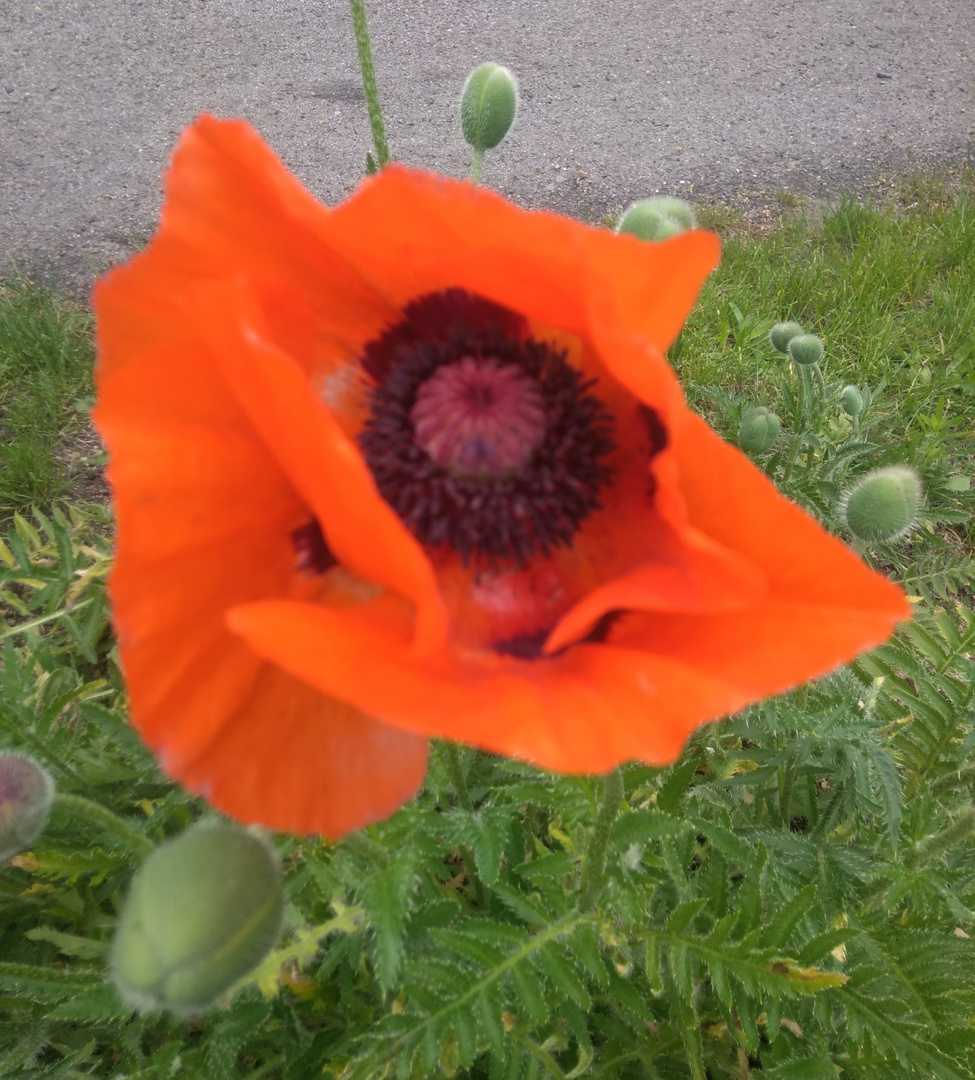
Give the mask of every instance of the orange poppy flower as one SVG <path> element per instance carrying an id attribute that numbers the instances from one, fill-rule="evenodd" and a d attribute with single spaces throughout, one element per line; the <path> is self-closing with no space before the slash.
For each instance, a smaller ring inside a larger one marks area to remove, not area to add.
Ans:
<path id="1" fill-rule="evenodd" d="M 654 245 L 547 213 L 521 211 L 488 190 L 390 165 L 334 210 L 318 204 L 245 123 L 202 118 L 185 132 L 174 155 L 159 231 L 146 250 L 97 286 L 100 402 L 95 416 L 109 449 L 119 531 L 111 593 L 133 719 L 169 774 L 234 817 L 283 829 L 337 835 L 389 814 L 423 782 L 428 736 L 457 740 L 566 772 L 601 772 L 622 761 L 671 762 L 696 726 L 831 669 L 884 639 L 909 610 L 901 590 L 868 569 L 687 408 L 665 355 L 720 252 L 716 236 L 697 230 Z"/>

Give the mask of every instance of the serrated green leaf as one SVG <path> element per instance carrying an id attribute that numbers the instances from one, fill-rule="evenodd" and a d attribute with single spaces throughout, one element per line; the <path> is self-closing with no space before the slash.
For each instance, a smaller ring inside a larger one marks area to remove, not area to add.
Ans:
<path id="1" fill-rule="evenodd" d="M 685 944 L 671 942 L 669 949 L 669 965 L 673 980 L 679 994 L 686 1003 L 691 1003 L 693 999 L 693 986 L 694 982 L 692 956 Z"/>
<path id="2" fill-rule="evenodd" d="M 570 947 L 576 960 L 590 977 L 600 986 L 605 987 L 609 982 L 609 975 L 604 957 L 600 950 L 597 933 L 594 928 L 587 924 L 578 928 L 571 938 Z"/>
<path id="3" fill-rule="evenodd" d="M 686 820 L 677 818 L 653 809 L 643 809 L 622 814 L 614 823 L 611 830 L 613 842 L 622 847 L 627 848 L 633 844 L 642 844 L 654 839 L 678 835 L 694 827 Z"/>
<path id="4" fill-rule="evenodd" d="M 395 986 L 402 959 L 402 943 L 407 913 L 407 897 L 414 874 L 414 864 L 411 859 L 403 858 L 394 861 L 374 873 L 361 890 L 361 901 L 368 914 L 372 935 L 374 965 L 381 990 L 385 995 Z"/>
<path id="5" fill-rule="evenodd" d="M 671 768 L 660 790 L 657 795 L 656 806 L 663 814 L 676 814 L 696 772 L 697 762 L 694 757 L 688 756 Z"/>
<path id="6" fill-rule="evenodd" d="M 448 953 L 457 954 L 486 968 L 493 967 L 502 961 L 506 954 L 505 949 L 498 945 L 487 942 L 482 937 L 469 934 L 463 929 L 431 930 L 431 937 L 446 949 Z"/>
<path id="7" fill-rule="evenodd" d="M 859 932 L 852 928 L 847 927 L 827 931 L 818 935 L 809 941 L 798 952 L 797 959 L 800 964 L 810 964 L 819 960 L 828 953 L 839 946 L 848 943 L 857 936 Z"/>
<path id="8" fill-rule="evenodd" d="M 683 933 L 698 913 L 700 913 L 707 904 L 707 898 L 699 898 L 694 900 L 687 901 L 677 906 L 668 918 L 666 924 L 666 930 L 669 935 L 679 935 Z"/>
<path id="9" fill-rule="evenodd" d="M 582 1009 L 587 1010 L 592 1006 L 591 998 L 582 981 L 563 952 L 565 946 L 557 942 L 549 942 L 536 953 L 536 959 L 547 977 L 552 988 L 572 1001 Z"/>
<path id="10" fill-rule="evenodd" d="M 452 1014 L 452 1025 L 457 1045 L 458 1063 L 463 1067 L 468 1067 L 473 1063 L 477 1050 L 477 1036 L 475 1020 L 472 1012 L 465 1008 L 459 1008 Z"/>
<path id="11" fill-rule="evenodd" d="M 500 995 L 495 985 L 484 989 L 477 999 L 476 1006 L 476 1013 L 481 1027 L 489 1044 L 494 1052 L 499 1055 L 503 1055 L 505 1051 L 505 1036 L 503 1020 L 503 1003 Z"/>
<path id="12" fill-rule="evenodd" d="M 530 924 L 539 927 L 546 927 L 551 921 L 550 916 L 534 899 L 530 899 L 518 890 L 499 882 L 492 889 L 493 893 L 515 914 Z"/>
<path id="13" fill-rule="evenodd" d="M 549 1010 L 546 992 L 540 979 L 530 964 L 522 963 L 512 968 L 510 975 L 511 983 L 514 993 L 516 1009 L 524 1014 L 529 1021 L 528 1027 L 530 1028 L 542 1023 L 549 1018 Z"/>
<path id="14" fill-rule="evenodd" d="M 57 947 L 62 954 L 82 959 L 97 960 L 104 959 L 108 953 L 109 943 L 62 932 L 46 926 L 39 926 L 26 931 L 25 936 L 32 940 L 49 942 Z"/>
<path id="15" fill-rule="evenodd" d="M 763 940 L 770 948 L 779 949 L 785 946 L 800 921 L 807 915 L 814 904 L 818 891 L 816 884 L 810 884 L 795 895 L 764 928 Z"/>

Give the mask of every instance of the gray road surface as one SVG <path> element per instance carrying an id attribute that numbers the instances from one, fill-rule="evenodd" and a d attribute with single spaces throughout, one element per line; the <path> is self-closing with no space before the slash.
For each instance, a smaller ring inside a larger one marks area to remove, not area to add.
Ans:
<path id="1" fill-rule="evenodd" d="M 486 162 L 484 181 L 524 205 L 551 207 L 593 219 L 649 193 L 688 193 L 704 201 L 781 188 L 822 195 L 862 187 L 892 169 L 963 161 L 975 139 L 975 2 L 969 0 L 414 0 L 372 0 L 369 7 L 376 61 L 394 157 L 461 177 L 468 156 L 457 127 L 457 96 L 468 70 L 488 58 L 512 67 L 521 79 L 521 115 L 512 136 Z M 14 261 L 30 273 L 56 268 L 64 284 L 84 293 L 92 277 L 148 236 L 158 209 L 160 174 L 179 130 L 200 111 L 249 118 L 308 186 L 327 202 L 342 198 L 361 172 L 369 135 L 346 0 L 0 0 L 0 272 Z"/>

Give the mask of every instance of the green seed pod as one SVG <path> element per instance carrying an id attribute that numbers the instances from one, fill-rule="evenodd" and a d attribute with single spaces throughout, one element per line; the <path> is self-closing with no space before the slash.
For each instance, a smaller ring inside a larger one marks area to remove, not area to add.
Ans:
<path id="1" fill-rule="evenodd" d="M 847 385 L 842 391 L 840 397 L 840 402 L 843 410 L 849 417 L 857 417 L 861 416 L 864 406 L 864 398 L 859 388 L 854 385 Z"/>
<path id="2" fill-rule="evenodd" d="M 781 422 L 777 415 L 764 406 L 751 406 L 742 413 L 738 442 L 741 449 L 750 454 L 758 454 L 767 451 L 774 443 L 781 429 Z"/>
<path id="3" fill-rule="evenodd" d="M 809 366 L 816 364 L 822 359 L 824 348 L 821 339 L 815 335 L 809 334 L 801 334 L 791 338 L 788 344 L 787 352 L 791 360 L 798 365 Z"/>
<path id="4" fill-rule="evenodd" d="M 665 239 L 696 227 L 696 221 L 692 207 L 684 201 L 671 196 L 661 196 L 635 202 L 624 212 L 616 229 L 617 233 L 624 233 L 649 241 Z"/>
<path id="5" fill-rule="evenodd" d="M 899 464 L 875 470 L 860 480 L 841 497 L 840 514 L 845 524 L 854 536 L 869 543 L 890 542 L 904 535 L 915 522 L 920 502 L 921 490 L 919 477 L 913 469 Z"/>
<path id="6" fill-rule="evenodd" d="M 0 753 L 0 863 L 5 861 L 26 848 L 43 832 L 49 817 L 54 796 L 54 783 L 49 774 L 31 758 L 13 753 Z"/>
<path id="7" fill-rule="evenodd" d="M 468 77 L 463 88 L 461 104 L 461 122 L 464 139 L 476 150 L 493 149 L 504 139 L 516 118 L 518 102 L 518 87 L 516 78 L 509 69 L 493 63 L 485 63 L 474 70 Z"/>
<path id="8" fill-rule="evenodd" d="M 801 325 L 795 322 L 780 322 L 773 325 L 769 333 L 769 339 L 772 346 L 777 352 L 787 353 L 789 342 L 794 338 L 804 333 Z"/>
<path id="9" fill-rule="evenodd" d="M 210 1008 L 223 993 L 258 964 L 274 944 L 280 930 L 284 901 L 279 860 L 270 845 L 255 833 L 225 822 L 209 822 L 198 825 L 158 848 L 137 870 L 122 911 L 111 950 L 110 965 L 115 984 L 124 1000 L 140 1010 L 166 1009 L 181 1015 L 197 1015 Z"/>

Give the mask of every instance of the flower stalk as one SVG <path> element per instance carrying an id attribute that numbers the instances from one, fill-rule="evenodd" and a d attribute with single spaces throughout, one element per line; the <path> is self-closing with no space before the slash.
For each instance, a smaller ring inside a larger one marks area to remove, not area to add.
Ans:
<path id="1" fill-rule="evenodd" d="M 372 135 L 376 154 L 376 162 L 381 169 L 390 159 L 389 149 L 384 126 L 383 115 L 375 73 L 364 0 L 350 0 L 356 46 Z"/>
<path id="2" fill-rule="evenodd" d="M 472 154 L 469 176 L 472 183 L 477 184 L 479 183 L 485 155 L 485 151 L 483 147 L 474 147 Z"/>
<path id="3" fill-rule="evenodd" d="M 621 769 L 617 767 L 605 775 L 603 800 L 585 852 L 580 881 L 578 908 L 583 914 L 594 910 L 605 884 L 606 868 L 606 857 L 612 824 L 623 802 L 624 794 L 624 785 Z"/>

